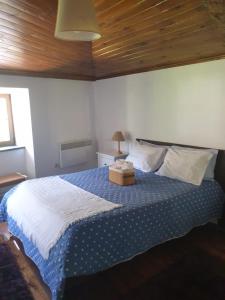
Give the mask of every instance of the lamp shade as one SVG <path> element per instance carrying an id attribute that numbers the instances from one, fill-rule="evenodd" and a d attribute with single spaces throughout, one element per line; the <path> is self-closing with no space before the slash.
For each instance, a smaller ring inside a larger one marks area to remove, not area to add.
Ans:
<path id="1" fill-rule="evenodd" d="M 97 23 L 95 11 L 93 4 L 91 0 L 58 0 L 58 9 L 56 25 L 55 32 L 55 37 L 63 40 L 74 41 L 92 41 L 97 39 L 101 37 L 99 28 Z"/>
<path id="2" fill-rule="evenodd" d="M 121 131 L 116 131 L 113 135 L 112 140 L 115 141 L 125 141 L 125 139 Z"/>

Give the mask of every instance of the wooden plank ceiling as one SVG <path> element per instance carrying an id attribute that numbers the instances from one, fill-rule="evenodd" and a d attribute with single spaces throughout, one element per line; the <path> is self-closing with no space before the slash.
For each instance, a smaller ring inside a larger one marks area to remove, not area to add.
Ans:
<path id="1" fill-rule="evenodd" d="M 84 42 L 67 42 L 54 39 L 54 31 L 57 7 L 57 0 L 0 0 L 0 74 L 16 74 L 48 77 L 92 80 L 158 69 L 216 59 L 225 58 L 225 0 L 219 0 L 105 0 L 94 0 L 98 20 L 102 34 L 102 38 L 94 43 Z"/>

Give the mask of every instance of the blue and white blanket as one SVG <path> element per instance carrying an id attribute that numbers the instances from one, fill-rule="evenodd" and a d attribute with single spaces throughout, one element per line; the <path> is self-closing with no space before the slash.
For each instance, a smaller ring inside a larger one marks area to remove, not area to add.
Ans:
<path id="1" fill-rule="evenodd" d="M 120 262 L 124 261 L 157 245 L 167 240 L 184 235 L 194 227 L 209 222 L 207 221 L 221 217 L 224 200 L 224 194 L 217 181 L 204 181 L 200 187 L 164 177 L 160 177 L 154 174 L 136 171 L 136 184 L 132 186 L 118 186 L 108 181 L 108 167 L 60 176 L 65 180 L 89 192 L 114 203 L 121 204 L 121 208 L 96 215 L 76 222 L 69 227 L 51 250 L 47 261 L 43 258 L 36 247 L 26 237 L 12 218 L 7 215 L 7 200 L 16 189 L 9 191 L 5 196 L 0 206 L 0 221 L 7 221 L 11 232 L 20 239 L 23 243 L 26 254 L 36 263 L 44 280 L 51 289 L 53 300 L 63 299 L 64 279 L 68 277 L 92 274 L 106 269 Z"/>

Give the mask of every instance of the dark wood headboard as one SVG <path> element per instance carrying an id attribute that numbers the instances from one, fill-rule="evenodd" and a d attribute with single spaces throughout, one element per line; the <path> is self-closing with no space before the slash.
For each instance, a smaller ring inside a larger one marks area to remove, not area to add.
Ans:
<path id="1" fill-rule="evenodd" d="M 224 191 L 225 191 L 225 150 L 223 150 L 217 149 L 219 150 L 216 163 L 215 170 L 215 178 L 220 184 Z M 196 146 L 179 144 L 166 142 L 155 141 L 144 139 L 139 138 L 135 139 L 139 142 L 144 141 L 144 142 L 148 142 L 153 144 L 160 145 L 169 146 L 174 145 L 186 147 L 198 149 L 207 149 L 209 148 L 202 147 L 198 147 Z"/>

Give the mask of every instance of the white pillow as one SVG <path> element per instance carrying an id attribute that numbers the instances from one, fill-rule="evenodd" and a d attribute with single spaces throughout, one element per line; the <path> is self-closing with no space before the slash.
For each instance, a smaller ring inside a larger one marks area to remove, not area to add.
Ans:
<path id="1" fill-rule="evenodd" d="M 130 154 L 127 156 L 126 161 L 128 161 L 132 162 L 135 168 L 143 171 L 144 172 L 153 172 L 157 170 L 161 165 L 164 159 L 166 151 L 166 149 L 161 147 L 154 147 L 143 145 L 133 145 L 130 150 Z"/>
<path id="2" fill-rule="evenodd" d="M 173 148 L 171 147 L 168 151 L 165 157 L 164 162 L 160 169 L 156 174 L 158 175 L 176 179 L 189 183 L 196 185 L 200 185 L 203 179 L 210 160 L 213 155 L 212 153 L 195 149 L 193 150 Z"/>
<path id="3" fill-rule="evenodd" d="M 214 172 L 217 158 L 218 152 L 218 150 L 214 149 L 204 149 L 188 148 L 180 146 L 175 146 L 175 145 L 170 148 L 177 149 L 185 150 L 200 151 L 198 150 L 203 151 L 208 153 L 212 153 L 213 155 L 209 163 L 204 176 L 204 179 L 209 180 L 214 179 Z"/>

